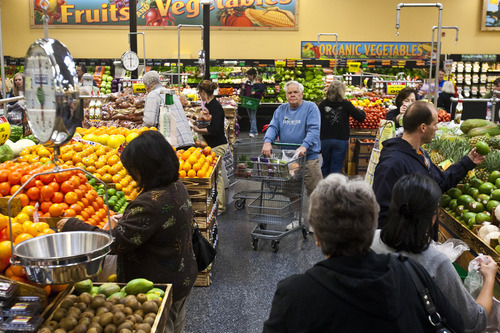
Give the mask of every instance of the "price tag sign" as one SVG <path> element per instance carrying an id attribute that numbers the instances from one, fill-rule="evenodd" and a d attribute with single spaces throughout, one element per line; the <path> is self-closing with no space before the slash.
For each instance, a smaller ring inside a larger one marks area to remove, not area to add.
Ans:
<path id="1" fill-rule="evenodd" d="M 361 63 L 359 62 L 349 62 L 348 64 L 348 68 L 349 72 L 358 72 L 360 68 Z"/>
<path id="2" fill-rule="evenodd" d="M 286 61 L 281 59 L 277 59 L 279 60 L 275 60 L 275 67 L 285 67 L 286 63 Z"/>
<path id="3" fill-rule="evenodd" d="M 144 84 L 142 83 L 133 83 L 133 92 L 136 93 L 144 93 L 146 92 L 146 88 Z"/>
<path id="4" fill-rule="evenodd" d="M 5 116 L 1 116 L 0 119 L 0 145 L 5 143 L 9 137 L 10 135 L 10 126 L 8 121 Z"/>
<path id="5" fill-rule="evenodd" d="M 395 84 L 387 83 L 387 94 L 390 95 L 395 95 L 399 94 L 399 93 L 402 89 L 406 87 L 404 84 Z"/>

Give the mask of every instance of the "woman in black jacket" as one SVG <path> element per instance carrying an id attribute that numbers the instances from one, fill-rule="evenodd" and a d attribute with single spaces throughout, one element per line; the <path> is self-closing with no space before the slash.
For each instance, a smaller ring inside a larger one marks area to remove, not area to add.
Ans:
<path id="1" fill-rule="evenodd" d="M 350 101 L 344 99 L 345 93 L 345 86 L 341 81 L 335 80 L 330 85 L 326 94 L 326 99 L 321 102 L 319 106 L 321 117 L 321 129 L 320 134 L 323 163 L 321 169 L 324 178 L 331 173 L 340 173 L 348 148 L 348 141 L 350 133 L 349 124 L 349 115 L 362 123 L 365 119 L 365 112 L 354 107 Z"/>

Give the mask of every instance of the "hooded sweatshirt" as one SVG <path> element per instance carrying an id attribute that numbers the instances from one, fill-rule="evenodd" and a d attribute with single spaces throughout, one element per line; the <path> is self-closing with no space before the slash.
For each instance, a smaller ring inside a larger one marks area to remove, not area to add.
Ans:
<path id="1" fill-rule="evenodd" d="M 395 332 L 437 332 L 429 322 L 421 300 L 413 283 L 402 262 L 395 255 L 378 255 L 371 251 L 361 256 L 331 258 L 318 263 L 304 274 L 294 275 L 280 282 L 274 297 L 269 318 L 264 324 L 264 332 L 350 332 L 382 332 L 386 333 Z M 456 332 L 463 332 L 463 325 L 461 317 L 449 303 L 423 268 L 412 260 L 408 259 L 423 282 L 429 289 L 438 312 Z"/>
<path id="2" fill-rule="evenodd" d="M 401 138 L 392 138 L 383 142 L 383 148 L 374 174 L 373 189 L 380 207 L 378 229 L 384 224 L 387 217 L 391 200 L 393 185 L 402 177 L 414 173 L 418 173 L 426 175 L 435 180 L 443 192 L 455 186 L 459 181 L 465 177 L 468 171 L 473 169 L 476 165 L 468 156 L 464 156 L 460 161 L 452 165 L 444 172 L 431 162 L 427 153 L 421 148 L 423 155 L 419 155 L 415 149 L 405 140 Z"/>

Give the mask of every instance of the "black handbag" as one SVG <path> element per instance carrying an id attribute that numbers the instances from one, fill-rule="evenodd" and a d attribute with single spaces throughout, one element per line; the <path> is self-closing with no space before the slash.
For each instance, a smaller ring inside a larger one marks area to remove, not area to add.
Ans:
<path id="1" fill-rule="evenodd" d="M 197 263 L 198 270 L 199 272 L 205 269 L 212 263 L 215 258 L 216 254 L 216 250 L 211 244 L 201 233 L 199 229 L 197 224 L 194 224 L 193 229 L 192 241 L 193 251 L 195 255 Z"/>
<path id="2" fill-rule="evenodd" d="M 400 256 L 400 260 L 402 261 L 404 266 L 408 272 L 414 284 L 421 299 L 425 309 L 428 315 L 428 319 L 432 325 L 436 328 L 436 333 L 455 333 L 455 331 L 447 326 L 445 318 L 441 317 L 436 308 L 431 297 L 430 293 L 428 288 L 424 286 L 422 282 L 409 262 L 406 257 Z"/>

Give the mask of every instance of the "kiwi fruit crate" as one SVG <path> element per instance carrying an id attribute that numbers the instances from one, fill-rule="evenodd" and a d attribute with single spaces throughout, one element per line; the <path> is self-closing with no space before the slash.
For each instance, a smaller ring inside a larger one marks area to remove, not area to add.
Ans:
<path id="1" fill-rule="evenodd" d="M 54 299 L 42 314 L 44 322 L 37 332 L 55 332 L 59 333 L 70 332 L 125 332 L 164 332 L 169 312 L 172 302 L 172 284 L 155 284 L 154 287 L 166 291 L 162 300 L 151 301 L 141 299 L 140 294 L 129 299 L 125 298 L 121 299 L 107 299 L 102 295 L 91 295 L 87 293 L 83 293 L 77 296 L 73 286 L 69 286 Z M 114 283 L 123 288 L 126 283 Z M 93 285 L 98 287 L 103 283 L 94 283 Z M 147 301 L 147 309 L 145 305 Z"/>

